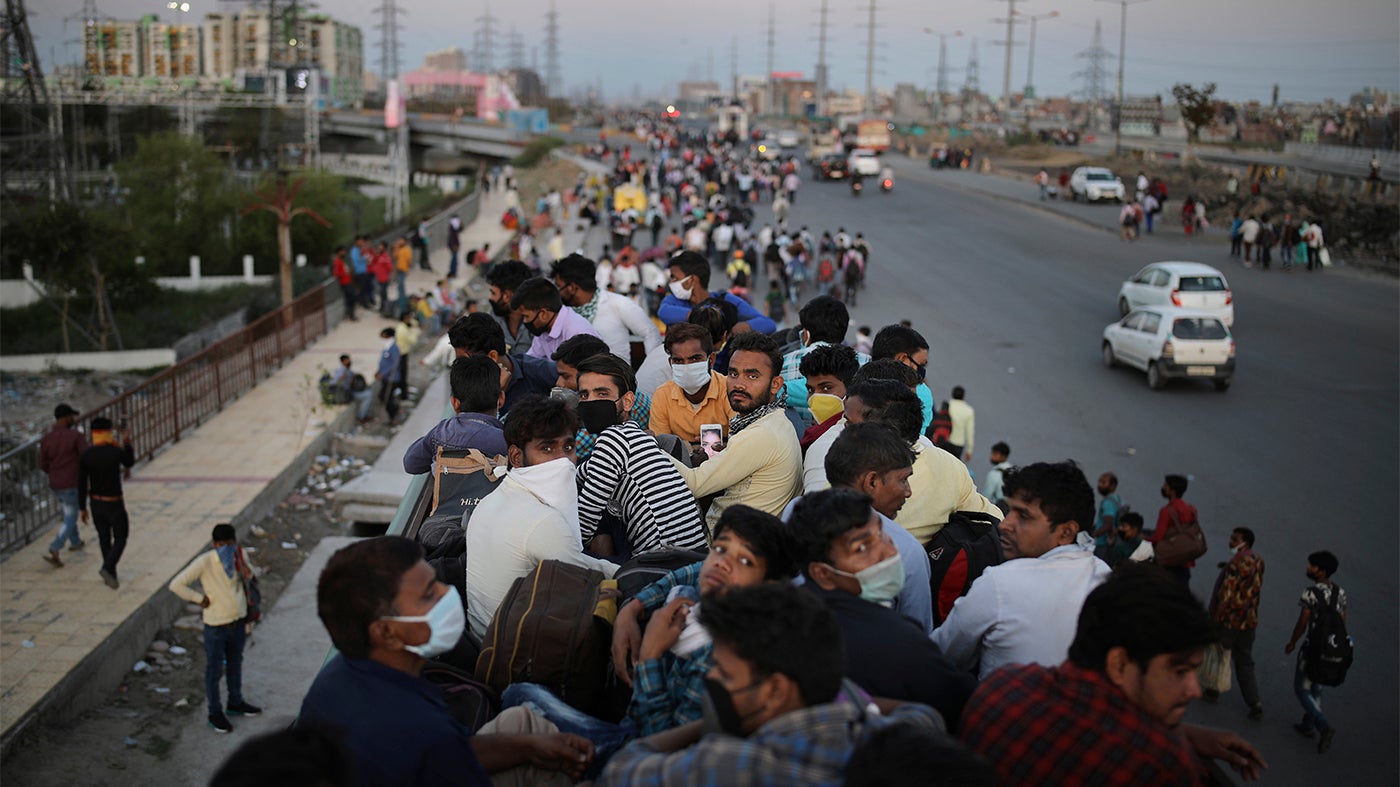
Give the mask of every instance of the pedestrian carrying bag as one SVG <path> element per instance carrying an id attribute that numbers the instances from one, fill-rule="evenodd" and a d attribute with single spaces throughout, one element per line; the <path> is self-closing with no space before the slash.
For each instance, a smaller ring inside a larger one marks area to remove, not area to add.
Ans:
<path id="1" fill-rule="evenodd" d="M 1333 587 L 1327 602 L 1313 607 L 1303 652 L 1304 672 L 1309 681 L 1323 686 L 1338 686 L 1343 683 L 1354 658 L 1354 644 L 1348 633 L 1339 603 L 1340 589 Z"/>
<path id="2" fill-rule="evenodd" d="M 1199 522 L 1197 510 L 1192 506 L 1190 519 L 1184 523 L 1179 519 L 1174 509 L 1169 507 L 1168 512 L 1171 518 L 1171 524 L 1163 538 L 1154 545 L 1154 552 L 1156 563 L 1164 567 L 1173 568 L 1183 567 L 1207 553 L 1207 543 Z"/>
<path id="3" fill-rule="evenodd" d="M 512 682 L 538 683 L 578 710 L 591 714 L 603 696 L 608 663 L 611 635 L 608 626 L 596 617 L 604 575 L 599 571 L 552 560 L 542 561 L 531 573 L 515 580 L 486 630 L 475 671 L 476 679 L 501 692 Z"/>
<path id="4" fill-rule="evenodd" d="M 501 709 L 501 698 L 497 691 L 479 681 L 468 671 L 438 660 L 431 660 L 425 663 L 419 675 L 441 689 L 450 715 L 474 733 L 498 715 Z"/>
<path id="5" fill-rule="evenodd" d="M 1231 652 L 1218 643 L 1213 643 L 1206 647 L 1203 660 L 1198 672 L 1198 679 L 1202 689 L 1222 693 L 1228 692 L 1231 687 Z"/>
<path id="6" fill-rule="evenodd" d="M 951 515 L 948 522 L 924 547 L 930 563 L 930 583 L 933 602 L 933 619 L 935 626 L 941 623 L 948 615 L 957 599 L 967 594 L 973 582 L 986 568 L 1000 564 L 1003 560 L 998 529 L 999 520 L 990 514 L 970 511 L 958 511 Z"/>
<path id="7" fill-rule="evenodd" d="M 503 456 L 489 457 L 477 449 L 459 450 L 450 450 L 439 447 L 433 465 L 433 502 L 429 517 L 433 520 L 456 518 L 464 529 L 468 520 L 481 500 L 498 486 L 500 481 L 496 471 L 506 466 L 507 460 Z"/>

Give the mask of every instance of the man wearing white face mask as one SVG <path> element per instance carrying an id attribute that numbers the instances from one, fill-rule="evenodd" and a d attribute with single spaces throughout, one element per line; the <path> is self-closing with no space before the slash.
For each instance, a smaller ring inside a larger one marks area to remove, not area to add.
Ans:
<path id="1" fill-rule="evenodd" d="M 580 778 L 594 755 L 591 743 L 577 735 L 560 734 L 552 723 L 522 708 L 508 709 L 475 733 L 451 717 L 439 688 L 419 676 L 426 660 L 450 650 L 462 636 L 465 621 L 460 594 L 437 579 L 417 543 L 395 535 L 360 541 L 334 554 L 318 579 L 317 612 L 338 651 L 317 676 L 301 705 L 298 726 L 320 728 L 334 737 L 353 758 L 357 782 L 362 785 L 568 785 Z"/>
<path id="2" fill-rule="evenodd" d="M 653 393 L 649 429 L 653 434 L 672 434 L 688 443 L 699 443 L 700 427 L 705 424 L 721 424 L 724 428 L 735 414 L 728 401 L 725 377 L 712 369 L 713 355 L 713 338 L 708 330 L 694 323 L 684 322 L 670 326 L 665 337 L 664 345 L 674 379 L 659 386 Z"/>
<path id="3" fill-rule="evenodd" d="M 873 696 L 922 703 L 937 709 L 944 719 L 958 719 L 977 681 L 944 657 L 918 624 L 891 608 L 904 583 L 903 565 L 897 549 L 883 529 L 881 517 L 872 507 L 872 498 L 851 488 L 833 488 L 804 496 L 792 509 L 788 522 L 797 541 L 797 551 L 806 581 L 802 588 L 817 595 L 838 620 L 845 651 L 845 674 Z"/>
<path id="4" fill-rule="evenodd" d="M 555 399 L 528 398 L 513 408 L 504 430 L 509 468 L 506 478 L 496 490 L 481 501 L 466 532 L 467 558 L 465 576 L 471 634 L 479 642 L 514 580 L 531 572 L 541 561 L 553 559 L 581 567 L 596 569 L 612 578 L 617 565 L 585 555 L 580 534 L 575 465 L 575 438 L 579 423 L 578 415 L 564 403 Z"/>
<path id="5" fill-rule="evenodd" d="M 775 322 L 755 309 L 750 303 L 726 291 L 708 292 L 712 266 L 703 254 L 685 250 L 667 260 L 670 279 L 669 291 L 658 310 L 658 316 L 667 326 L 686 321 L 692 308 L 712 297 L 724 299 L 735 306 L 738 311 L 738 323 L 734 326 L 733 333 L 737 334 L 749 331 L 770 334 L 776 329 Z"/>

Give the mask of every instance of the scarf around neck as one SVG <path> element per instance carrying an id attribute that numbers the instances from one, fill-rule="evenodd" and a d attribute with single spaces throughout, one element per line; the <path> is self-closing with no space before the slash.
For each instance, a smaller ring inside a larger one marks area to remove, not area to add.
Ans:
<path id="1" fill-rule="evenodd" d="M 592 299 L 588 302 L 580 306 L 571 307 L 574 311 L 585 319 L 591 324 L 595 319 L 602 290 L 596 291 Z"/>
<path id="2" fill-rule="evenodd" d="M 762 418 L 785 407 L 786 393 L 785 389 L 781 389 L 770 402 L 747 414 L 734 416 L 730 422 L 730 438 L 752 425 Z"/>

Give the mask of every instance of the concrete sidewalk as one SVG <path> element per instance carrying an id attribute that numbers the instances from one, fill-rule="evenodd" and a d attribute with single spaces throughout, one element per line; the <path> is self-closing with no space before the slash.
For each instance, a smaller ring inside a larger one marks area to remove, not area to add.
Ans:
<path id="1" fill-rule="evenodd" d="M 271 510 L 298 483 L 315 456 L 325 450 L 333 436 L 354 423 L 350 407 L 323 407 L 315 381 L 338 363 L 340 354 L 349 354 L 356 369 L 371 377 L 383 343 L 378 331 L 394 323 L 367 311 L 357 322 L 344 321 L 241 398 L 137 470 L 124 485 L 132 532 L 119 568 L 120 590 L 107 589 L 97 573 L 101 560 L 93 528 L 80 526 L 87 550 L 63 553 L 65 568 L 54 568 L 42 560 L 49 539 L 46 534 L 5 561 L 0 587 L 0 751 L 5 751 L 30 724 L 67 721 L 101 702 L 144 652 L 159 628 L 171 622 L 185 603 L 165 588 L 170 579 L 207 546 L 212 525 L 229 521 L 242 529 Z M 488 242 L 499 249 L 510 235 L 497 224 L 505 196 L 495 192 L 484 195 L 478 220 L 462 232 L 463 251 Z M 408 275 L 408 291 L 422 293 L 446 273 L 449 252 L 441 248 L 431 251 L 432 272 L 415 269 Z M 338 293 L 330 293 L 327 303 L 338 308 Z"/>

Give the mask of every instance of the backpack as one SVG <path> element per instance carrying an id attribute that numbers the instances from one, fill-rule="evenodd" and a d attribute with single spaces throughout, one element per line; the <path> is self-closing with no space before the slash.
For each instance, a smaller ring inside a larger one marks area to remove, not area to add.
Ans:
<path id="1" fill-rule="evenodd" d="M 1302 655 L 1305 675 L 1311 682 L 1326 686 L 1338 686 L 1342 684 L 1354 658 L 1354 644 L 1348 634 L 1345 621 L 1340 610 L 1339 599 L 1341 592 L 1335 585 L 1326 604 L 1313 606 L 1307 636 Z"/>
<path id="2" fill-rule="evenodd" d="M 847 285 L 852 285 L 857 284 L 863 279 L 863 259 L 858 252 L 853 249 L 847 251 L 843 257 L 844 278 Z"/>
<path id="3" fill-rule="evenodd" d="M 930 583 L 933 602 L 933 620 L 935 626 L 939 625 L 948 615 L 957 599 L 967 594 L 973 582 L 988 567 L 998 565 L 1003 561 L 997 518 L 987 513 L 970 511 L 957 511 L 951 515 L 947 524 L 924 545 L 930 564 Z"/>
<path id="4" fill-rule="evenodd" d="M 503 457 L 488 458 L 477 449 L 457 450 L 444 449 L 440 445 L 433 466 L 433 496 L 429 519 L 435 521 L 441 519 L 456 519 L 464 529 L 473 512 L 482 499 L 499 485 L 500 480 L 494 473 L 495 469 L 505 466 L 507 460 Z"/>
<path id="5" fill-rule="evenodd" d="M 579 711 L 590 713 L 603 698 L 609 665 L 611 635 L 607 625 L 594 617 L 599 604 L 603 572 L 545 559 L 531 573 L 515 580 L 486 630 L 475 671 L 476 679 L 501 692 L 512 682 L 539 683 Z"/>
<path id="6" fill-rule="evenodd" d="M 663 549 L 640 554 L 623 563 L 614 576 L 621 594 L 620 602 L 624 602 L 636 596 L 642 589 L 662 578 L 672 571 L 705 560 L 706 554 L 697 550 Z"/>
<path id="7" fill-rule="evenodd" d="M 1206 540 L 1199 523 L 1199 519 L 1195 507 L 1191 508 L 1192 516 L 1186 523 L 1181 522 L 1173 509 L 1168 507 L 1172 521 L 1165 534 L 1154 546 L 1156 564 L 1169 568 L 1182 567 L 1206 554 L 1207 550 Z"/>
<path id="8" fill-rule="evenodd" d="M 441 690 L 451 716 L 474 733 L 498 715 L 501 709 L 501 699 L 498 692 L 478 680 L 468 671 L 437 660 L 429 660 L 419 673 L 422 678 L 438 686 Z"/>
<path id="9" fill-rule="evenodd" d="M 365 377 L 359 373 L 354 373 L 351 379 L 350 386 L 350 391 L 356 393 L 365 391 L 368 385 Z"/>
<path id="10" fill-rule="evenodd" d="M 953 424 L 946 402 L 935 413 L 931 421 L 928 436 L 931 442 L 940 447 L 946 445 L 951 434 Z"/>
<path id="11" fill-rule="evenodd" d="M 818 273 L 818 281 L 824 283 L 831 282 L 834 277 L 834 267 L 830 258 L 823 258 L 819 264 Z"/>

